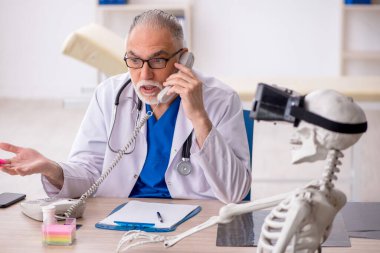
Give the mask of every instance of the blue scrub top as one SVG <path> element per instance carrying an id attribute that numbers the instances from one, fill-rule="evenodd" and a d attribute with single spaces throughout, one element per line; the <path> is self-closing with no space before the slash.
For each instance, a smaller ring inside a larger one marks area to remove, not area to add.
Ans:
<path id="1" fill-rule="evenodd" d="M 129 197 L 138 198 L 171 198 L 165 180 L 165 173 L 168 166 L 176 120 L 180 103 L 180 97 L 178 96 L 162 116 L 157 120 L 154 116 L 149 118 L 147 124 L 147 141 L 148 149 L 146 159 L 141 173 Z M 152 111 L 150 105 L 146 105 L 146 111 Z"/>

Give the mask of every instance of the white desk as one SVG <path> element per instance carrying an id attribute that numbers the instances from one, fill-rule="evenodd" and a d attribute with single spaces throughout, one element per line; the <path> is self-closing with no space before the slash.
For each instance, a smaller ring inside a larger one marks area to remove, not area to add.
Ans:
<path id="1" fill-rule="evenodd" d="M 95 228 L 94 224 L 105 217 L 114 207 L 126 201 L 126 199 L 109 199 L 98 198 L 88 200 L 84 218 L 78 219 L 77 223 L 84 225 L 77 232 L 77 240 L 72 246 L 44 246 L 41 241 L 41 222 L 32 220 L 21 213 L 20 206 L 17 204 L 5 209 L 0 209 L 1 218 L 0 247 L 0 252 L 9 253 L 40 252 L 52 252 L 56 253 L 65 252 L 78 252 L 82 253 L 107 252 L 114 252 L 123 232 L 119 231 L 103 230 Z M 221 247 L 215 247 L 217 226 L 214 226 L 185 239 L 169 249 L 163 248 L 163 244 L 157 244 L 145 245 L 129 252 L 203 252 L 256 252 L 256 248 L 252 247 L 241 247 L 237 248 Z M 203 222 L 213 215 L 217 214 L 219 209 L 223 204 L 217 201 L 181 200 L 169 200 L 147 199 L 149 201 L 195 204 L 200 204 L 203 210 L 197 215 L 188 221 L 179 226 L 175 232 L 168 233 L 164 235 L 177 234 Z M 323 248 L 323 252 L 371 253 L 378 253 L 380 248 L 380 240 L 355 239 L 351 239 L 352 248 Z"/>

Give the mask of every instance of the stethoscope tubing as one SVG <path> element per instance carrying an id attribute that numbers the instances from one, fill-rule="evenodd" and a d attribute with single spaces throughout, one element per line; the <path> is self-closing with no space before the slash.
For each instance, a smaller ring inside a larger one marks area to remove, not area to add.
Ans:
<path id="1" fill-rule="evenodd" d="M 115 123 L 117 119 L 117 112 L 120 101 L 120 97 L 122 93 L 125 89 L 131 82 L 131 79 L 128 79 L 122 86 L 118 91 L 116 96 L 115 98 L 113 110 L 113 120 L 110 134 L 107 141 L 109 149 L 114 153 L 119 153 L 120 151 L 113 148 L 111 146 L 110 142 L 111 138 L 114 128 Z M 182 161 L 190 161 L 190 150 L 192 143 L 192 133 L 191 133 L 184 143 L 182 151 Z M 137 112 L 136 125 L 138 121 L 142 110 L 142 101 L 138 98 L 137 108 L 138 114 Z M 179 165 L 178 163 L 177 168 L 178 172 L 183 175 L 188 175 L 191 171 L 191 167 L 190 169 L 188 168 L 187 172 L 183 174 L 182 170 L 178 169 Z M 134 145 L 132 150 L 128 152 L 124 152 L 125 155 L 130 154 L 135 150 L 135 145 Z"/>

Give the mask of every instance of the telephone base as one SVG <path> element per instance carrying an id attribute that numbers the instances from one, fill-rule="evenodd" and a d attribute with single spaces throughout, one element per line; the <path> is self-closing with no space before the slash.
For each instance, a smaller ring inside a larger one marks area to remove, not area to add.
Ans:
<path id="1" fill-rule="evenodd" d="M 53 205 L 56 207 L 56 215 L 63 216 L 66 211 L 74 204 L 78 203 L 79 201 L 78 199 L 60 198 L 44 198 L 46 199 L 41 199 L 25 201 L 20 204 L 23 213 L 27 216 L 31 218 L 39 221 L 43 221 L 42 207 Z M 70 216 L 72 218 L 79 218 L 83 215 L 85 208 L 85 204 L 84 202 L 78 206 Z"/>

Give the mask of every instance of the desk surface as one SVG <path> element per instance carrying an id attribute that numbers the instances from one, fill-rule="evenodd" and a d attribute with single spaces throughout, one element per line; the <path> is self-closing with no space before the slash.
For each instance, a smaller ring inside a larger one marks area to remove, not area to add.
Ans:
<path id="1" fill-rule="evenodd" d="M 0 234 L 1 252 L 13 253 L 26 252 L 78 252 L 83 253 L 92 252 L 115 252 L 116 247 L 124 232 L 120 231 L 103 230 L 95 228 L 94 224 L 105 217 L 116 206 L 127 201 L 124 199 L 97 198 L 88 200 L 84 217 L 76 222 L 83 225 L 77 232 L 76 241 L 72 246 L 44 246 L 41 241 L 41 222 L 35 221 L 22 214 L 18 204 L 12 206 L 4 209 L 0 209 L 1 219 L 0 225 L 1 229 Z M 250 247 L 245 247 L 233 248 L 216 246 L 216 236 L 217 226 L 215 226 L 186 238 L 171 248 L 165 249 L 163 244 L 157 244 L 145 245 L 127 252 L 226 252 L 256 252 L 256 248 Z M 217 215 L 219 209 L 223 204 L 217 201 L 183 200 L 169 200 L 147 199 L 145 201 L 194 204 L 198 204 L 202 206 L 202 211 L 197 215 L 188 221 L 179 226 L 176 231 L 169 233 L 165 233 L 165 235 L 175 235 L 203 222 L 213 215 Z M 380 240 L 357 239 L 351 239 L 352 248 L 324 248 L 323 252 L 372 253 L 379 252 L 380 246 Z"/>

